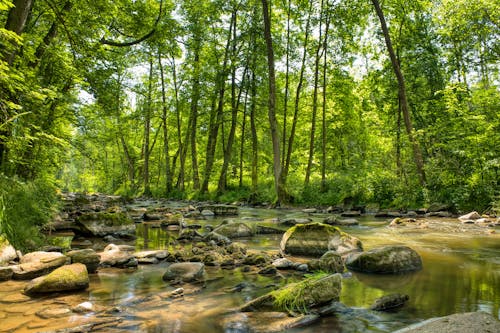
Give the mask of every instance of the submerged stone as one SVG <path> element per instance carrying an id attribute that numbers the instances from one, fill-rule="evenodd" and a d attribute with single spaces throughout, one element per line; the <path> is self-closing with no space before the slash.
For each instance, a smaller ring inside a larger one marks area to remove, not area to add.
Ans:
<path id="1" fill-rule="evenodd" d="M 375 301 L 370 307 L 371 310 L 380 311 L 390 311 L 402 307 L 409 300 L 409 296 L 405 294 L 399 294 L 395 293 L 397 294 L 392 294 L 384 296 L 375 300 Z"/>

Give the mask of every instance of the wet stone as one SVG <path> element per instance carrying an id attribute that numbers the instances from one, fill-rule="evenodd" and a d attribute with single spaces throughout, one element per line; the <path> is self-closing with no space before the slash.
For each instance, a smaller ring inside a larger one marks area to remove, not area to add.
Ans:
<path id="1" fill-rule="evenodd" d="M 19 293 L 13 293 L 15 294 L 10 294 L 3 297 L 0 300 L 1 303 L 19 303 L 29 301 L 31 298 L 23 294 Z"/>
<path id="2" fill-rule="evenodd" d="M 52 308 L 46 309 L 36 312 L 37 316 L 43 319 L 48 319 L 65 317 L 71 315 L 72 311 L 68 308 L 64 307 L 59 307 L 61 308 Z"/>

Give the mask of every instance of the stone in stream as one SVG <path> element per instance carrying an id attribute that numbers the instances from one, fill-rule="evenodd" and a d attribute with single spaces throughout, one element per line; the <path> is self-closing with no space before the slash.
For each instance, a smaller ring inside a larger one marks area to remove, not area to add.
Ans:
<path id="1" fill-rule="evenodd" d="M 136 226 L 132 218 L 129 217 L 126 213 L 120 212 L 113 213 L 109 212 L 93 212 L 89 213 L 85 213 L 78 217 L 76 221 L 80 227 L 82 232 L 93 236 L 102 237 L 107 235 L 118 234 L 122 235 L 129 234 L 134 234 Z"/>
<path id="2" fill-rule="evenodd" d="M 341 255 L 362 250 L 362 244 L 360 240 L 346 233 L 335 227 L 321 223 L 311 223 L 307 224 L 299 224 L 287 230 L 283 236 L 280 245 L 280 252 L 284 253 L 300 255 L 319 256 L 330 250 L 334 250 Z"/>
<path id="3" fill-rule="evenodd" d="M 240 222 L 236 222 L 224 221 L 221 225 L 217 226 L 213 231 L 214 232 L 229 238 L 230 239 L 236 238 L 249 237 L 253 236 L 254 232 L 249 226 L 244 223 Z"/>
<path id="4" fill-rule="evenodd" d="M 320 259 L 314 259 L 308 262 L 308 269 L 311 271 L 321 271 L 329 273 L 342 273 L 344 270 L 344 264 L 341 256 L 337 252 L 333 251 L 328 251 L 322 255 Z"/>
<path id="5" fill-rule="evenodd" d="M 134 247 L 130 248 L 124 245 L 121 246 L 113 244 L 109 244 L 109 245 L 105 247 L 104 251 L 99 254 L 101 258 L 100 266 L 107 267 L 121 267 L 119 268 L 136 267 L 138 264 L 138 260 L 133 256 Z"/>
<path id="6" fill-rule="evenodd" d="M 489 314 L 484 312 L 478 311 L 479 312 L 459 313 L 443 317 L 432 318 L 416 324 L 411 325 L 407 327 L 394 332 L 392 333 L 435 333 L 439 332 L 454 333 L 489 333 L 500 332 L 500 321 L 496 318 Z"/>
<path id="7" fill-rule="evenodd" d="M 99 265 L 101 259 L 99 255 L 92 249 L 82 249 L 80 250 L 75 250 L 67 252 L 66 255 L 71 258 L 71 263 L 80 263 L 84 264 L 87 268 L 88 273 L 95 273 Z"/>
<path id="8" fill-rule="evenodd" d="M 6 266 L 8 267 L 0 267 L 0 281 L 6 281 L 11 279 L 13 275 L 13 271 L 12 267 Z"/>
<path id="9" fill-rule="evenodd" d="M 395 293 L 397 294 L 392 294 L 384 296 L 375 300 L 375 301 L 370 307 L 371 310 L 380 311 L 390 311 L 402 307 L 409 300 L 409 296 L 405 294 L 399 294 Z"/>
<path id="10" fill-rule="evenodd" d="M 359 225 L 359 221 L 353 218 L 343 219 L 338 219 L 337 216 L 332 216 L 325 218 L 323 221 L 323 223 L 331 225 L 342 226 L 352 226 Z"/>
<path id="11" fill-rule="evenodd" d="M 165 281 L 169 281 L 173 283 L 186 282 L 195 282 L 204 281 L 205 277 L 205 273 L 204 264 L 200 262 L 184 262 L 182 263 L 174 263 L 167 267 L 167 269 L 162 278 Z"/>
<path id="12" fill-rule="evenodd" d="M 243 333 L 243 332 L 262 333 L 274 333 L 281 332 L 301 326 L 306 326 L 317 320 L 320 317 L 316 315 L 303 315 L 295 317 L 290 317 L 287 313 L 281 312 L 247 312 L 245 313 L 237 313 L 231 314 L 223 318 L 221 325 L 224 332 Z"/>
<path id="13" fill-rule="evenodd" d="M 35 252 L 29 253 L 22 257 L 19 265 L 11 266 L 13 271 L 12 279 L 23 280 L 29 280 L 49 273 L 55 269 L 69 262 L 69 258 L 61 253 L 55 252 L 48 252 L 39 251 Z"/>
<path id="14" fill-rule="evenodd" d="M 308 218 L 286 218 L 284 219 L 280 219 L 279 221 L 280 225 L 287 226 L 294 226 L 298 224 L 307 224 L 312 222 L 312 219 Z"/>
<path id="15" fill-rule="evenodd" d="M 238 207 L 233 205 L 213 204 L 215 205 L 205 205 L 198 207 L 198 209 L 204 216 L 203 211 L 209 211 L 213 213 L 213 215 L 218 216 L 229 216 L 238 215 Z"/>
<path id="16" fill-rule="evenodd" d="M 406 246 L 386 246 L 377 248 L 364 252 L 350 255 L 346 261 L 346 266 L 350 269 L 361 272 L 383 274 L 396 274 L 419 270 L 422 268 L 422 260 L 419 254 L 414 250 Z"/>
<path id="17" fill-rule="evenodd" d="M 56 292 L 77 290 L 86 289 L 89 284 L 89 279 L 87 270 L 85 265 L 80 263 L 77 263 L 68 265 L 58 268 L 46 276 L 42 276 L 32 280 L 24 289 L 24 293 L 30 295 L 34 294 Z"/>
<path id="18" fill-rule="evenodd" d="M 467 214 L 463 215 L 457 218 L 462 221 L 471 220 L 476 220 L 481 218 L 481 215 L 475 211 L 474 211 Z"/>
<path id="19" fill-rule="evenodd" d="M 341 288 L 342 276 L 338 273 L 324 276 L 314 276 L 296 283 L 289 284 L 279 289 L 263 295 L 243 305 L 239 310 L 244 312 L 251 311 L 260 311 L 268 309 L 275 310 L 284 310 L 301 313 L 309 313 L 311 309 L 339 299 Z"/>

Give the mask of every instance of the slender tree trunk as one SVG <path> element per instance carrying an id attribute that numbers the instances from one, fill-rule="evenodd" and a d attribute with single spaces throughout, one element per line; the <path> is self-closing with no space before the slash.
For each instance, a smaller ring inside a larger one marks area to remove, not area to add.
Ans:
<path id="1" fill-rule="evenodd" d="M 330 15 L 328 6 L 327 4 L 326 15 L 327 15 L 324 40 L 323 45 L 324 54 L 323 52 L 323 75 L 322 110 L 322 141 L 321 172 L 321 193 L 326 191 L 326 134 L 326 107 L 327 97 L 326 99 L 327 91 L 327 50 L 328 36 L 330 20 Z"/>
<path id="2" fill-rule="evenodd" d="M 242 188 L 243 186 L 243 173 L 244 157 L 244 153 L 246 130 L 246 120 L 248 101 L 248 88 L 246 88 L 245 95 L 243 110 L 242 118 L 242 122 L 241 137 L 240 144 L 239 165 L 239 187 Z"/>
<path id="3" fill-rule="evenodd" d="M 281 158 L 280 149 L 280 140 L 278 132 L 278 126 L 276 116 L 276 93 L 275 72 L 274 53 L 271 32 L 271 24 L 267 0 L 262 0 L 264 24 L 264 37 L 266 42 L 268 63 L 269 87 L 268 113 L 273 149 L 273 168 L 275 188 L 277 199 L 276 204 L 279 205 L 285 202 L 285 196 L 284 187 L 282 182 L 280 156 Z"/>
<path id="4" fill-rule="evenodd" d="M 289 86 L 289 77 L 290 67 L 289 63 L 290 43 L 290 30 L 291 8 L 291 0 L 288 0 L 287 15 L 286 52 L 286 61 L 285 84 L 284 102 L 283 113 L 283 119 L 282 142 L 282 152 L 281 163 L 282 163 L 281 167 L 283 171 L 285 165 L 286 151 L 286 140 L 285 140 L 287 133 L 287 122 L 288 108 Z"/>
<path id="5" fill-rule="evenodd" d="M 167 122 L 167 107 L 166 94 L 164 72 L 162 62 L 162 57 L 160 49 L 158 49 L 158 63 L 160 70 L 161 87 L 162 97 L 162 113 L 163 135 L 163 139 L 165 159 L 165 187 L 166 193 L 170 193 L 172 189 L 172 175 L 170 165 L 170 160 L 169 137 L 169 132 Z"/>
<path id="6" fill-rule="evenodd" d="M 309 146 L 309 150 L 308 159 L 305 176 L 305 185 L 308 186 L 310 182 L 310 178 L 312 166 L 314 155 L 315 137 L 316 131 L 316 125 L 318 98 L 319 72 L 319 65 L 321 56 L 320 52 L 322 48 L 322 23 L 324 7 L 323 4 L 323 0 L 321 2 L 320 17 L 319 36 L 318 45 L 316 49 L 315 61 L 314 70 L 314 80 L 313 99 L 311 120 L 311 124 Z"/>
<path id="7" fill-rule="evenodd" d="M 251 137 L 252 147 L 251 170 L 251 179 L 252 197 L 255 197 L 257 195 L 258 179 L 258 138 L 256 126 L 256 79 L 255 74 L 252 70 L 251 89 L 251 100 L 250 117 Z"/>
<path id="8" fill-rule="evenodd" d="M 310 22 L 312 7 L 312 2 L 311 0 L 308 15 L 306 25 L 305 37 L 300 71 L 298 84 L 297 85 L 295 96 L 294 111 L 290 135 L 288 139 L 288 146 L 287 150 L 285 166 L 282 177 L 285 184 L 288 176 L 292 153 L 298 119 L 299 110 L 300 104 L 300 97 L 304 80 L 306 57 L 307 59 L 307 50 L 309 38 L 310 30 Z"/>
<path id="9" fill-rule="evenodd" d="M 149 167 L 150 151 L 149 147 L 150 145 L 151 115 L 152 107 L 152 92 L 153 70 L 153 59 L 150 53 L 149 60 L 149 77 L 147 99 L 147 105 L 145 106 L 144 123 L 144 139 L 143 152 L 144 162 L 143 175 L 144 189 L 143 196 L 151 196 Z"/>
<path id="10" fill-rule="evenodd" d="M 193 190 L 199 190 L 200 186 L 199 173 L 198 167 L 197 144 L 196 136 L 197 130 L 198 104 L 200 96 L 200 66 L 199 55 L 201 46 L 198 40 L 196 47 L 195 45 L 194 64 L 193 83 L 192 88 L 191 113 L 190 141 L 191 147 L 192 174 L 193 182 Z"/>
<path id="11" fill-rule="evenodd" d="M 425 185 L 426 181 L 423 158 L 419 145 L 414 135 L 414 131 L 411 120 L 408 106 L 405 81 L 394 51 L 384 15 L 381 8 L 378 0 L 371 0 L 374 6 L 381 25 L 390 59 L 398 82 L 399 90 L 399 97 L 401 101 L 401 106 L 407 134 L 413 150 L 413 156 L 419 178 L 420 184 Z"/>
<path id="12" fill-rule="evenodd" d="M 203 180 L 201 188 L 201 193 L 205 193 L 207 192 L 214 163 L 219 129 L 223 122 L 224 100 L 225 90 L 226 86 L 225 82 L 227 77 L 227 65 L 229 57 L 230 45 L 232 38 L 232 32 L 235 27 L 237 10 L 233 10 L 230 23 L 222 67 L 218 75 L 217 85 L 219 90 L 218 95 L 218 101 L 217 108 L 211 112 L 210 121 L 210 130 L 207 144 L 206 157 L 206 161 Z"/>

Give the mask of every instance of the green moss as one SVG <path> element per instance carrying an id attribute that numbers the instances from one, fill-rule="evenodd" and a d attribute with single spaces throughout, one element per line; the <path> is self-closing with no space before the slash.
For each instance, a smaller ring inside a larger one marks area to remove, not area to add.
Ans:
<path id="1" fill-rule="evenodd" d="M 80 222 L 93 221 L 99 221 L 103 223 L 107 226 L 116 226 L 127 225 L 133 223 L 133 222 L 127 214 L 122 212 L 110 213 L 112 212 L 100 212 L 98 213 L 88 214 L 82 215 L 78 218 Z"/>
<path id="2" fill-rule="evenodd" d="M 315 282 L 329 275 L 324 272 L 317 272 L 306 279 L 300 282 L 290 284 L 278 290 L 271 292 L 271 294 L 274 300 L 273 304 L 275 308 L 284 311 L 291 312 L 308 313 L 308 309 L 307 298 L 304 294 L 311 286 Z"/>

